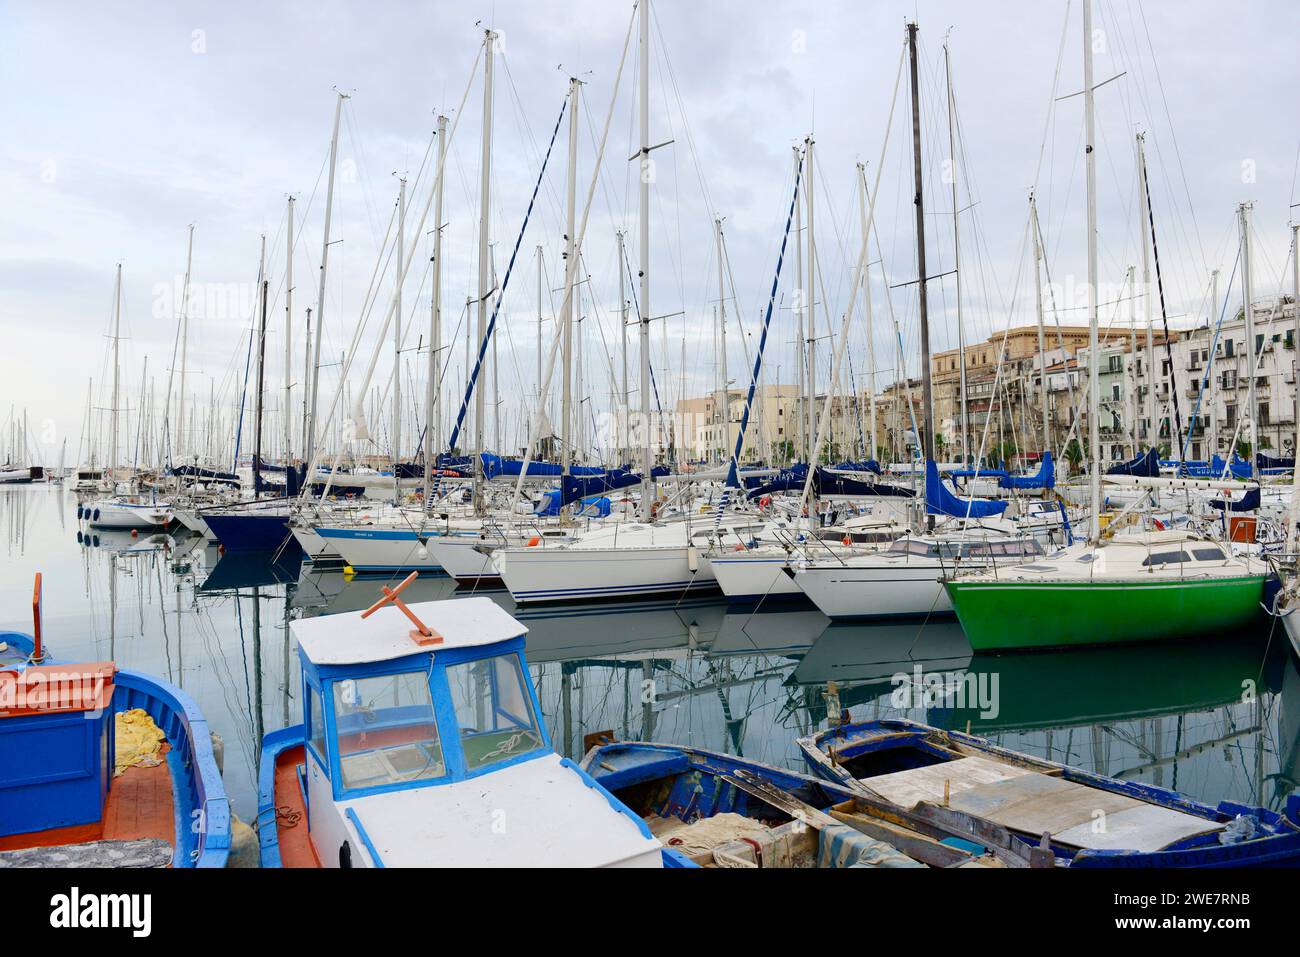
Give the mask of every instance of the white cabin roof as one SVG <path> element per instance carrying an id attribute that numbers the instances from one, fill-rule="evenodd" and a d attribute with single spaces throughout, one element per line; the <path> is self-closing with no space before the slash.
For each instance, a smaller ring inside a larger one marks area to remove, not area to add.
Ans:
<path id="1" fill-rule="evenodd" d="M 431 630 L 443 639 L 440 644 L 418 645 L 409 637 L 414 626 L 398 608 L 388 604 L 363 621 L 360 611 L 293 621 L 290 628 L 307 658 L 317 665 L 359 664 L 391 660 L 418 653 L 487 645 L 519 637 L 527 633 L 527 628 L 486 596 L 409 604 L 410 610 Z"/>

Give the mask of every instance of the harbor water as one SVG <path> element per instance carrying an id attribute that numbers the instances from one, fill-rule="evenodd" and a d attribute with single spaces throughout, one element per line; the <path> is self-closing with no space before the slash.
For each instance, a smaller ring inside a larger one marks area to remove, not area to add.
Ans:
<path id="1" fill-rule="evenodd" d="M 557 750 L 579 759 L 587 736 L 607 731 L 617 738 L 689 744 L 792 768 L 802 767 L 795 741 L 846 708 L 856 718 L 903 717 L 988 737 L 1008 747 L 1112 776 L 1173 788 L 1206 802 L 1237 799 L 1280 811 L 1300 776 L 1300 671 L 1284 637 L 1262 613 L 1255 629 L 1207 640 L 1019 654 L 974 655 L 954 619 L 833 625 L 812 607 L 789 605 L 753 610 L 730 609 L 722 600 L 521 610 L 534 680 Z M 0 629 L 30 632 L 32 576 L 44 574 L 44 633 L 51 652 L 62 660 L 107 661 L 162 677 L 191 694 L 225 744 L 224 777 L 235 810 L 245 821 L 255 817 L 257 763 L 262 735 L 301 720 L 297 658 L 288 624 L 296 618 L 360 610 L 374 602 L 387 578 L 348 578 L 340 571 L 219 552 L 183 530 L 160 534 L 90 531 L 77 522 L 75 498 L 57 485 L 0 488 L 0 531 L 6 572 L 0 582 Z M 423 577 L 403 594 L 408 603 L 469 595 L 448 578 Z M 508 592 L 487 590 L 486 595 L 516 614 Z"/>

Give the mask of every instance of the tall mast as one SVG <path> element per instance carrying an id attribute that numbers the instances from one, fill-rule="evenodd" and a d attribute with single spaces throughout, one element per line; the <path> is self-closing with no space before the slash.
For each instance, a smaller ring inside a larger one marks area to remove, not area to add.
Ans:
<path id="1" fill-rule="evenodd" d="M 804 280 L 802 231 L 803 203 L 798 201 L 795 206 L 795 243 L 795 283 L 796 297 L 794 302 L 797 324 L 796 347 L 797 386 L 798 400 L 796 404 L 796 414 L 798 441 L 796 452 L 806 462 L 811 460 L 810 447 L 812 440 L 807 427 L 808 415 L 804 408 L 806 400 L 806 364 L 807 334 L 805 330 L 806 301 L 808 297 Z M 802 155 L 799 147 L 794 147 L 794 164 L 797 172 L 801 167 Z"/>
<path id="2" fill-rule="evenodd" d="M 1086 287 L 1089 317 L 1089 436 L 1091 465 L 1090 486 L 1090 539 L 1095 542 L 1099 539 L 1101 498 L 1100 491 L 1100 415 L 1098 309 L 1096 289 L 1098 271 L 1097 254 L 1097 234 L 1096 169 L 1091 0 L 1083 0 L 1083 47 L 1085 122 L 1085 159 L 1087 194 L 1087 256 L 1088 278 Z"/>
<path id="3" fill-rule="evenodd" d="M 870 437 L 871 447 L 866 458 L 874 459 L 878 453 L 878 440 L 876 418 L 877 365 L 876 361 L 870 276 L 870 268 L 863 268 L 862 276 L 865 308 L 865 320 L 869 374 L 868 384 L 869 388 Z M 858 163 L 858 174 L 860 226 L 864 247 L 869 243 L 869 225 L 867 205 L 867 187 L 864 164 Z M 864 260 L 864 267 L 868 264 L 869 254 Z"/>
<path id="4" fill-rule="evenodd" d="M 722 218 L 716 218 L 715 223 L 718 266 L 718 316 L 719 356 L 721 387 L 721 417 L 722 427 L 721 460 L 725 461 L 729 450 L 730 438 L 729 373 L 727 359 L 726 321 L 724 281 L 724 254 L 722 228 Z"/>
<path id="5" fill-rule="evenodd" d="M 1247 364 L 1248 390 L 1247 420 L 1249 424 L 1247 439 L 1252 459 L 1258 451 L 1257 404 L 1255 366 L 1258 354 L 1255 343 L 1255 320 L 1253 304 L 1253 270 L 1251 242 L 1251 222 L 1252 204 L 1243 202 L 1239 207 L 1239 220 L 1242 256 L 1242 282 Z"/>
<path id="6" fill-rule="evenodd" d="M 1293 355 L 1300 356 L 1300 224 L 1293 224 L 1293 245 L 1292 252 L 1293 274 L 1293 318 L 1294 322 L 1293 343 Z M 1295 387 L 1296 415 L 1296 421 L 1300 424 L 1300 384 Z M 1293 447 L 1293 457 L 1300 456 L 1300 446 Z M 1295 371 L 1300 371 L 1300 360 L 1295 360 Z M 1217 270 L 1216 272 L 1216 296 L 1217 294 Z M 1300 375 L 1295 378 L 1300 379 Z"/>
<path id="7" fill-rule="evenodd" d="M 437 122 L 437 137 L 439 145 L 438 171 L 435 197 L 432 277 L 431 283 L 430 341 L 426 390 L 426 422 L 424 448 L 424 473 L 423 480 L 425 513 L 430 513 L 432 506 L 431 498 L 433 459 L 442 447 L 439 371 L 442 363 L 441 297 L 442 293 L 442 245 L 443 189 L 447 144 L 446 139 L 447 117 L 439 114 Z"/>
<path id="8" fill-rule="evenodd" d="M 394 475 L 394 491 L 395 501 L 400 501 L 401 476 L 400 472 L 402 427 L 401 382 L 402 294 L 403 265 L 405 261 L 404 223 L 406 207 L 406 179 L 403 175 L 399 180 L 399 193 L 398 197 L 396 255 L 397 269 L 394 299 L 393 347 L 394 351 L 393 392 L 392 454 Z"/>
<path id="9" fill-rule="evenodd" d="M 288 470 L 292 468 L 292 425 L 290 412 L 292 405 L 292 308 L 293 282 L 294 218 L 294 196 L 290 194 L 287 200 L 287 229 L 285 285 L 286 307 L 284 366 L 284 395 L 282 415 L 283 421 L 283 446 L 282 453 L 286 471 L 286 494 L 288 490 Z"/>
<path id="10" fill-rule="evenodd" d="M 1140 230 L 1142 237 L 1142 299 L 1146 329 L 1147 395 L 1148 448 L 1156 448 L 1159 443 L 1159 431 L 1157 420 L 1156 384 L 1157 380 L 1154 339 L 1153 301 L 1150 268 L 1150 249 L 1151 239 L 1149 230 L 1150 214 L 1147 203 L 1148 199 L 1144 145 L 1144 135 L 1140 133 L 1136 135 L 1139 183 L 1140 217 Z"/>
<path id="11" fill-rule="evenodd" d="M 485 53 L 482 144 L 480 174 L 480 207 L 478 265 L 477 340 L 481 345 L 486 337 L 488 318 L 487 312 L 491 278 L 490 261 L 491 158 L 494 57 L 497 34 L 489 29 L 485 31 Z M 482 454 L 484 445 L 485 391 L 480 384 L 475 390 L 473 459 L 474 491 L 473 496 L 475 515 L 483 515 Z"/>
<path id="12" fill-rule="evenodd" d="M 964 462 L 969 454 L 969 429 L 967 395 L 964 328 L 962 305 L 962 285 L 957 174 L 959 166 L 955 150 L 955 101 L 952 84 L 949 48 L 946 41 L 943 47 L 947 90 L 950 175 L 951 182 L 956 303 L 956 316 L 958 340 L 960 445 Z"/>
<path id="13" fill-rule="evenodd" d="M 807 210 L 806 235 L 807 260 L 806 273 L 806 327 L 808 387 L 806 432 L 809 456 L 807 461 L 811 462 L 813 456 L 820 453 L 814 446 L 817 432 L 816 417 L 817 395 L 816 372 L 816 350 L 817 337 L 815 317 L 817 278 L 815 252 L 814 206 L 814 140 L 810 134 L 805 140 L 806 166 L 806 184 L 805 197 Z"/>
<path id="14" fill-rule="evenodd" d="M 537 300 L 537 333 L 536 342 L 537 354 L 536 359 L 537 371 L 536 376 L 538 411 L 540 416 L 544 414 L 541 408 L 542 399 L 543 361 L 544 287 L 544 249 L 542 243 L 536 246 L 537 254 L 536 292 Z"/>
<path id="15" fill-rule="evenodd" d="M 1293 338 L 1295 370 L 1300 372 L 1300 224 L 1292 224 L 1293 242 L 1292 252 L 1293 274 L 1293 304 L 1295 327 Z M 1287 521 L 1287 531 L 1286 554 L 1292 555 L 1296 554 L 1297 540 L 1297 523 L 1300 519 L 1300 467 L 1293 466 L 1293 485 Z M 1293 458 L 1300 462 L 1300 385 L 1297 385 L 1297 440 L 1292 449 Z"/>
<path id="16" fill-rule="evenodd" d="M 317 442 L 316 428 L 322 337 L 325 311 L 327 267 L 333 204 L 338 141 L 342 105 L 348 94 L 339 92 L 337 96 L 330 150 L 319 288 L 316 312 L 316 332 L 311 373 L 310 398 L 308 409 L 307 445 L 304 449 L 304 460 L 310 462 L 315 454 Z"/>
<path id="17" fill-rule="evenodd" d="M 265 235 L 262 239 L 261 265 L 259 271 L 261 302 L 257 334 L 258 351 L 257 372 L 257 382 L 255 398 L 254 441 L 253 466 L 255 497 L 260 493 L 263 431 L 266 315 L 269 283 L 265 276 Z"/>
<path id="18" fill-rule="evenodd" d="M 1131 456 L 1136 458 L 1139 454 L 1137 420 L 1138 386 L 1135 364 L 1137 353 L 1137 331 L 1136 324 L 1133 320 L 1133 310 L 1129 308 L 1130 341 L 1129 352 L 1130 356 L 1124 375 L 1125 390 L 1127 394 L 1127 398 L 1125 414 L 1132 437 Z M 1135 287 L 1135 267 L 1130 265 L 1126 272 L 1125 289 L 1132 291 Z"/>
<path id="19" fill-rule="evenodd" d="M 187 262 L 180 307 L 181 339 L 181 359 L 179 405 L 174 452 L 178 460 L 184 460 L 184 423 L 187 368 L 188 312 L 191 275 L 194 227 L 192 223 L 188 229 L 187 254 Z"/>
<path id="20" fill-rule="evenodd" d="M 113 344 L 113 382 L 112 393 L 110 454 L 107 465 L 111 479 L 113 470 L 116 466 L 118 454 L 119 406 L 120 377 L 119 362 L 120 320 L 122 289 L 122 267 L 120 261 L 117 265 L 115 292 Z"/>
<path id="21" fill-rule="evenodd" d="M 1037 325 L 1037 343 L 1040 367 L 1040 398 L 1042 422 L 1042 439 L 1044 452 L 1052 448 L 1050 429 L 1048 367 L 1046 347 L 1042 289 L 1042 270 L 1043 252 L 1040 239 L 1038 214 L 1035 194 L 1031 193 L 1030 202 L 1031 230 L 1033 234 L 1035 273 L 1035 301 Z"/>
<path id="22" fill-rule="evenodd" d="M 303 430 L 301 447 L 304 451 L 305 456 L 308 445 L 307 436 L 308 423 L 307 418 L 307 393 L 311 378 L 310 368 L 311 364 L 312 329 L 312 308 L 307 306 L 306 311 L 304 346 L 304 384 L 302 408 L 302 426 Z M 209 441 L 212 437 L 210 428 Z M 304 462 L 305 467 L 309 465 L 305 460 Z"/>
<path id="23" fill-rule="evenodd" d="M 561 449 L 563 473 L 569 474 L 573 461 L 572 450 L 575 439 L 573 427 L 573 328 L 575 312 L 575 285 L 577 272 L 576 237 L 576 189 L 579 80 L 571 77 L 569 88 L 569 115 L 568 168 L 566 206 L 565 259 L 565 314 L 561 317 L 562 329 L 561 343 L 562 347 Z"/>
<path id="24" fill-rule="evenodd" d="M 649 136 L 649 84 L 650 0 L 640 0 L 639 99 L 640 170 L 639 183 L 639 204 L 640 354 L 640 397 L 642 425 L 642 490 L 640 506 L 642 519 L 648 521 L 651 516 L 651 506 L 654 495 L 652 439 L 650 425 L 650 331 L 651 311 L 649 274 L 650 268 L 650 199 L 649 188 L 652 171 Z"/>
<path id="25" fill-rule="evenodd" d="M 1209 414 L 1209 453 L 1203 457 L 1208 461 L 1212 459 L 1213 455 L 1217 453 L 1218 444 L 1217 390 L 1215 386 L 1216 377 L 1211 376 L 1208 382 L 1211 393 L 1211 400 L 1208 404 Z M 1214 269 L 1211 274 L 1211 304 L 1210 317 L 1212 320 L 1220 308 L 1218 304 L 1220 270 Z M 1297 336 L 1297 348 L 1300 349 L 1300 336 Z M 1300 404 L 1300 392 L 1297 392 L 1297 400 Z"/>
<path id="26" fill-rule="evenodd" d="M 921 351 L 923 399 L 919 441 L 923 458 L 930 459 L 933 455 L 932 437 L 933 431 L 932 377 L 931 373 L 925 239 L 924 233 L 923 174 L 922 161 L 918 69 L 916 44 L 917 24 L 911 21 L 907 26 L 910 67 L 910 80 L 912 95 L 912 111 L 915 206 Z"/>
<path id="27" fill-rule="evenodd" d="M 629 454 L 627 447 L 629 404 L 629 391 L 627 333 L 628 305 L 625 248 L 625 232 L 621 229 L 616 231 L 619 263 L 619 288 L 621 379 L 621 414 L 620 457 Z"/>

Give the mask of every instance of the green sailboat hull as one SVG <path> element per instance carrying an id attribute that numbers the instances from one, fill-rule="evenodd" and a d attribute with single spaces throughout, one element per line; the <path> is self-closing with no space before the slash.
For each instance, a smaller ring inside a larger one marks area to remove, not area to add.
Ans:
<path id="1" fill-rule="evenodd" d="M 980 651 L 1078 646 L 1195 637 L 1249 625 L 1259 616 L 1265 575 L 1253 575 L 1188 581 L 1046 582 L 952 581 L 944 585 L 973 650 Z"/>

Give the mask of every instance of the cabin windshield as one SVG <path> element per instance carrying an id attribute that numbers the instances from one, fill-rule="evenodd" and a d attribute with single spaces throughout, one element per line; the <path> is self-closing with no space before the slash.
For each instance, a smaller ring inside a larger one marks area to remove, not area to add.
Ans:
<path id="1" fill-rule="evenodd" d="M 456 714 L 467 771 L 473 772 L 516 758 L 541 747 L 543 741 L 533 710 L 532 701 L 518 654 L 512 653 L 450 666 L 445 671 Z"/>
<path id="2" fill-rule="evenodd" d="M 441 743 L 434 714 L 428 672 L 421 671 L 333 682 L 333 702 L 341 784 L 346 789 L 369 789 L 443 777 L 446 773 Z"/>

